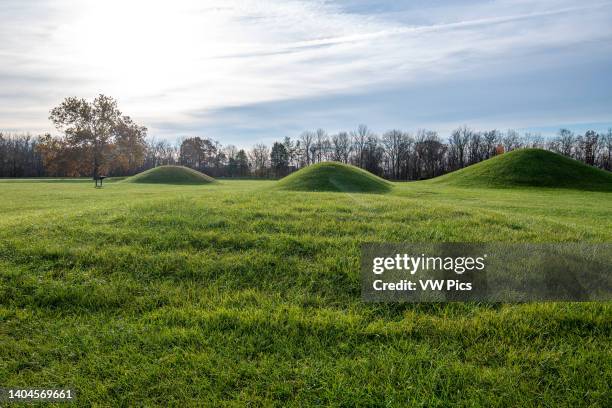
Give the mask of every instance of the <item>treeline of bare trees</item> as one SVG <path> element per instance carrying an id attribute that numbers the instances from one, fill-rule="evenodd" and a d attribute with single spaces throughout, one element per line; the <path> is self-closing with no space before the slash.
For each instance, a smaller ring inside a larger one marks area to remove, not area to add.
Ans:
<path id="1" fill-rule="evenodd" d="M 471 165 L 501 153 L 525 147 L 544 148 L 612 172 L 612 128 L 604 133 L 589 131 L 578 135 L 567 129 L 561 129 L 555 137 L 545 138 L 537 134 L 519 134 L 515 129 L 502 132 L 497 130 L 477 131 L 466 126 L 456 129 L 444 140 L 436 131 L 422 130 L 413 133 L 400 130 L 391 130 L 378 135 L 363 124 L 353 131 L 330 134 L 321 129 L 306 131 L 295 138 L 287 137 L 270 145 L 258 144 L 249 149 L 240 149 L 232 145 L 225 146 L 208 138 L 194 137 L 185 139 L 177 144 L 145 138 L 146 130 L 131 123 L 128 118 L 118 117 L 115 135 L 96 156 L 91 148 L 75 148 L 67 137 L 36 136 L 0 133 L 0 177 L 91 176 L 94 157 L 101 173 L 111 176 L 130 175 L 160 165 L 179 164 L 194 168 L 216 177 L 281 177 L 307 165 L 323 161 L 336 161 L 352 164 L 391 180 L 416 180 L 430 178 Z"/>
<path id="2" fill-rule="evenodd" d="M 12 134 L 0 132 L 0 177 L 40 177 L 46 174 L 45 168 L 42 161 L 42 157 L 38 150 L 38 145 L 40 138 L 27 134 Z"/>
<path id="3" fill-rule="evenodd" d="M 547 149 L 600 168 L 612 171 L 612 129 L 600 134 L 594 131 L 588 131 L 581 136 L 562 128 L 556 137 L 545 138 L 538 134 L 527 133 L 522 135 L 513 129 L 503 132 L 497 130 L 477 131 L 466 126 L 455 129 L 445 141 L 436 131 L 420 130 L 414 133 L 391 129 L 379 136 L 363 124 L 352 132 L 340 132 L 331 135 L 321 129 L 304 132 L 294 139 L 287 137 L 268 146 L 260 143 L 247 150 L 237 149 L 234 145 L 222 146 L 216 142 L 196 137 L 184 140 L 175 151 L 175 163 L 195 168 L 217 177 L 253 176 L 258 177 L 281 177 L 307 165 L 324 161 L 336 161 L 355 165 L 383 177 L 394 180 L 415 180 L 431 178 L 480 162 L 501 153 L 527 147 Z"/>

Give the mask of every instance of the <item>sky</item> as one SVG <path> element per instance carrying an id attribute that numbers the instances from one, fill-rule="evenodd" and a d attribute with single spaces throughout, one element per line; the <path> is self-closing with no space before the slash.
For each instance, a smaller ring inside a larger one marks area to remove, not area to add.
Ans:
<path id="1" fill-rule="evenodd" d="M 49 110 L 69 95 L 91 99 L 101 93 L 117 98 L 121 110 L 149 129 L 149 135 L 158 140 L 176 141 L 189 136 L 210 137 L 223 143 L 246 147 L 260 142 L 269 143 L 287 136 L 295 137 L 305 130 L 323 128 L 332 133 L 365 124 L 375 131 L 433 129 L 445 137 L 454 128 L 465 124 L 476 129 L 514 129 L 552 135 L 562 126 L 581 132 L 591 128 L 602 132 L 612 126 L 612 1 L 520 0 L 413 1 L 351 0 L 207 0 L 1 0 L 0 5 L 0 131 L 57 133 L 48 119 Z"/>

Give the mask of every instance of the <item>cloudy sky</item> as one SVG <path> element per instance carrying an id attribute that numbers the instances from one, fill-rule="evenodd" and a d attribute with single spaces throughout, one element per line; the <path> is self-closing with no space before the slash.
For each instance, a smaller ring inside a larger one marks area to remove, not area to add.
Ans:
<path id="1" fill-rule="evenodd" d="M 579 131 L 589 128 L 604 130 L 612 125 L 612 1 L 442 0 L 343 0 L 333 1 L 303 0 L 168 0 L 1 0 L 0 5 L 0 131 L 53 131 L 47 111 L 67 96 L 92 98 L 100 92 L 118 98 L 122 110 L 150 129 L 150 136 L 170 140 L 199 135 L 242 146 L 298 135 L 302 130 L 322 127 L 331 132 L 366 124 L 375 130 L 431 128 L 445 135 L 452 128 L 465 123 L 476 128 L 513 128 L 551 134 L 563 125 Z"/>

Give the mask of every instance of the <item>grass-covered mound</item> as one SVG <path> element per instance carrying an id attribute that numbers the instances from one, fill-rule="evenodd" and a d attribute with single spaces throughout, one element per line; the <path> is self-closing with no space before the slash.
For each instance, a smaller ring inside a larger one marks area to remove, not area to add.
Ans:
<path id="1" fill-rule="evenodd" d="M 564 188 L 598 191 L 612 191 L 612 173 L 607 172 L 584 164 L 580 162 L 552 152 L 540 149 L 519 149 L 487 160 L 432 180 L 433 183 L 441 183 L 452 185 L 471 187 L 541 187 Z"/>
<path id="2" fill-rule="evenodd" d="M 198 171 L 182 166 L 169 166 L 162 166 L 151 169 L 138 174 L 125 180 L 125 182 L 136 183 L 159 184 L 177 184 L 181 185 L 198 184 L 206 184 L 215 182 L 215 179 Z"/>
<path id="3" fill-rule="evenodd" d="M 385 180 L 367 171 L 354 166 L 335 162 L 323 162 L 317 164 L 311 165 L 296 172 L 280 180 L 278 184 L 278 188 L 286 190 L 301 191 L 322 191 L 345 192 L 382 193 L 389 191 L 392 185 Z"/>

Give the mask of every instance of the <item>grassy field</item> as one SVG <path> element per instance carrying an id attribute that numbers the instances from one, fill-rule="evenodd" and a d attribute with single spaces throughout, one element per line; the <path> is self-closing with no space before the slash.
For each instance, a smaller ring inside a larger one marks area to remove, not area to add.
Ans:
<path id="1" fill-rule="evenodd" d="M 84 181 L 0 181 L 0 386 L 74 387 L 80 404 L 105 406 L 198 405 L 223 406 L 469 406 L 612 406 L 612 307 L 611 303 L 453 304 L 365 304 L 360 300 L 359 247 L 361 242 L 502 241 L 527 242 L 612 241 L 612 193 L 558 189 L 468 189 L 427 182 L 395 184 L 388 194 L 279 191 L 271 181 L 227 181 L 199 186 L 181 186 L 110 182 L 101 190 Z"/>

